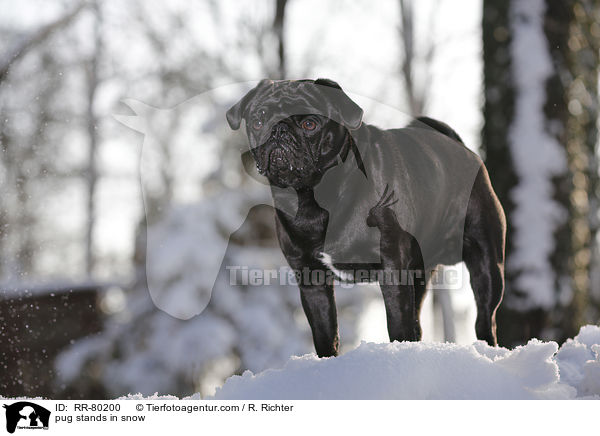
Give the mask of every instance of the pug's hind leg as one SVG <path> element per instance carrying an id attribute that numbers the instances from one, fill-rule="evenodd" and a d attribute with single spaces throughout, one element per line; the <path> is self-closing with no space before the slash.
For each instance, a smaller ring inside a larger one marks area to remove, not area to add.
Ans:
<path id="1" fill-rule="evenodd" d="M 425 283 L 425 277 L 423 260 L 420 248 L 416 240 L 412 235 L 401 228 L 394 212 L 391 207 L 396 201 L 393 191 L 389 192 L 387 185 L 380 200 L 370 211 L 367 221 L 367 226 L 379 228 L 380 234 L 380 247 L 381 267 L 380 286 L 383 296 L 386 312 L 388 332 L 391 341 L 416 341 L 421 339 L 421 330 L 419 318 L 419 305 L 415 299 L 424 293 Z"/>

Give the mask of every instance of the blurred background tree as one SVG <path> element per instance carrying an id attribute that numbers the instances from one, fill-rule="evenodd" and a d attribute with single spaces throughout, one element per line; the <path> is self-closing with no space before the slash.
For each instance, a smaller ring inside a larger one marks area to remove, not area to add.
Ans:
<path id="1" fill-rule="evenodd" d="M 522 344 L 532 337 L 562 341 L 576 334 L 581 325 L 598 320 L 599 301 L 597 276 L 598 170 L 597 145 L 599 44 L 600 40 L 600 1 L 565 1 L 539 0 L 527 2 L 485 0 L 483 9 L 484 109 L 484 125 L 482 133 L 482 148 L 493 185 L 505 209 L 508 225 L 505 299 L 498 315 L 499 343 L 508 346 Z"/>

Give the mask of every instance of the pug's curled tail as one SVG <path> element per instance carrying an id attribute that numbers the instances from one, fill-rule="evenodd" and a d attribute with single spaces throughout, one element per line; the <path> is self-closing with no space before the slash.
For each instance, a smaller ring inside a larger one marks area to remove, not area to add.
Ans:
<path id="1" fill-rule="evenodd" d="M 463 144 L 464 143 L 460 136 L 449 126 L 445 123 L 428 117 L 420 116 L 410 123 L 409 126 L 418 127 L 423 127 L 422 124 L 424 124 L 449 137 Z"/>

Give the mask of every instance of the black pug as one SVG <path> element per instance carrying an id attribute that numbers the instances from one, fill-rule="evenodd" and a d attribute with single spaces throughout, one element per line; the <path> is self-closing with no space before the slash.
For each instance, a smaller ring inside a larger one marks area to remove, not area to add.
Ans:
<path id="1" fill-rule="evenodd" d="M 427 283 L 437 265 L 451 265 L 464 261 L 469 271 L 477 307 L 476 335 L 491 345 L 496 345 L 495 313 L 502 299 L 504 286 L 504 251 L 506 226 L 503 210 L 492 188 L 486 168 L 476 154 L 467 149 L 458 135 L 446 124 L 423 116 L 401 129 L 384 130 L 362 122 L 363 110 L 345 94 L 337 83 L 327 79 L 312 80 L 263 80 L 226 113 L 231 129 L 238 129 L 244 118 L 251 152 L 259 172 L 268 178 L 274 198 L 276 227 L 280 246 L 291 268 L 298 273 L 302 304 L 312 330 L 316 351 L 319 356 L 338 355 L 339 339 L 333 284 L 335 278 L 353 282 L 378 281 L 384 298 L 390 340 L 415 341 L 421 338 L 419 315 Z M 277 207 L 286 203 L 285 192 L 294 192 L 297 208 L 292 214 L 289 207 Z"/>

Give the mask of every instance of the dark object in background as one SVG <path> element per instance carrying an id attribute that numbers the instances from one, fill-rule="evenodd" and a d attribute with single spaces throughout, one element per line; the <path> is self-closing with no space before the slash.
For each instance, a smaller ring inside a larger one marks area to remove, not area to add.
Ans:
<path id="1" fill-rule="evenodd" d="M 598 79 L 600 68 L 600 33 L 598 29 L 600 4 L 597 0 L 541 1 L 538 8 L 519 0 L 484 0 L 481 26 L 483 41 L 483 79 L 485 103 L 483 107 L 482 150 L 492 183 L 505 211 L 509 231 L 506 242 L 506 259 L 516 259 L 506 264 L 506 300 L 497 313 L 499 345 L 510 348 L 525 344 L 532 338 L 562 342 L 577 335 L 582 325 L 599 323 L 600 315 L 600 255 L 597 239 L 599 227 L 600 189 L 597 121 L 600 114 Z M 521 195 L 532 180 L 544 189 L 544 197 L 533 200 L 543 216 L 556 216 L 546 222 L 547 231 L 536 236 L 539 225 L 535 215 L 524 221 L 520 210 L 529 199 Z M 554 145 L 531 139 L 530 132 L 520 132 L 519 124 L 532 118 L 539 119 L 542 132 Z M 530 165 L 519 158 L 524 151 L 537 163 L 540 146 L 551 165 Z M 535 113 L 527 113 L 529 106 L 523 105 L 533 94 L 539 99 Z M 532 259 L 525 258 L 521 247 L 544 246 L 547 250 L 528 252 Z M 547 157 L 551 147 L 564 156 L 564 161 L 557 166 L 558 159 Z M 522 72 L 538 70 L 545 63 L 544 74 L 533 76 Z M 544 302 L 536 298 L 541 291 L 548 295 Z M 541 280 L 523 279 L 537 272 Z M 532 44 L 529 35 L 536 33 L 539 42 Z"/>
<path id="2" fill-rule="evenodd" d="M 281 248 L 292 269 L 300 273 L 299 282 L 302 303 L 312 331 L 318 356 L 336 356 L 340 347 L 332 276 L 352 282 L 379 281 L 385 304 L 390 340 L 421 340 L 419 314 L 430 272 L 439 264 L 452 265 L 464 260 L 469 270 L 477 307 L 476 335 L 491 345 L 496 345 L 495 314 L 503 295 L 505 220 L 502 208 L 493 190 L 485 167 L 477 155 L 466 148 L 456 133 L 444 123 L 428 118 L 420 118 L 401 129 L 384 130 L 362 123 L 363 110 L 345 94 L 337 83 L 327 79 L 287 81 L 263 80 L 226 113 L 232 129 L 237 129 L 245 118 L 250 148 L 258 169 L 270 181 L 276 210 L 276 227 Z M 297 198 L 297 209 L 289 208 L 293 196 Z M 314 281 L 320 275 L 327 279 Z"/>
<path id="3" fill-rule="evenodd" d="M 0 291 L 0 360 L 2 367 L 0 374 L 0 395 L 7 397 L 35 397 L 39 396 L 53 399 L 82 398 L 91 399 L 104 398 L 103 393 L 90 391 L 73 393 L 65 392 L 55 384 L 55 376 L 54 361 L 60 350 L 71 344 L 74 340 L 102 331 L 102 313 L 98 306 L 98 302 L 102 287 L 92 284 L 74 287 L 28 291 L 22 290 Z"/>

